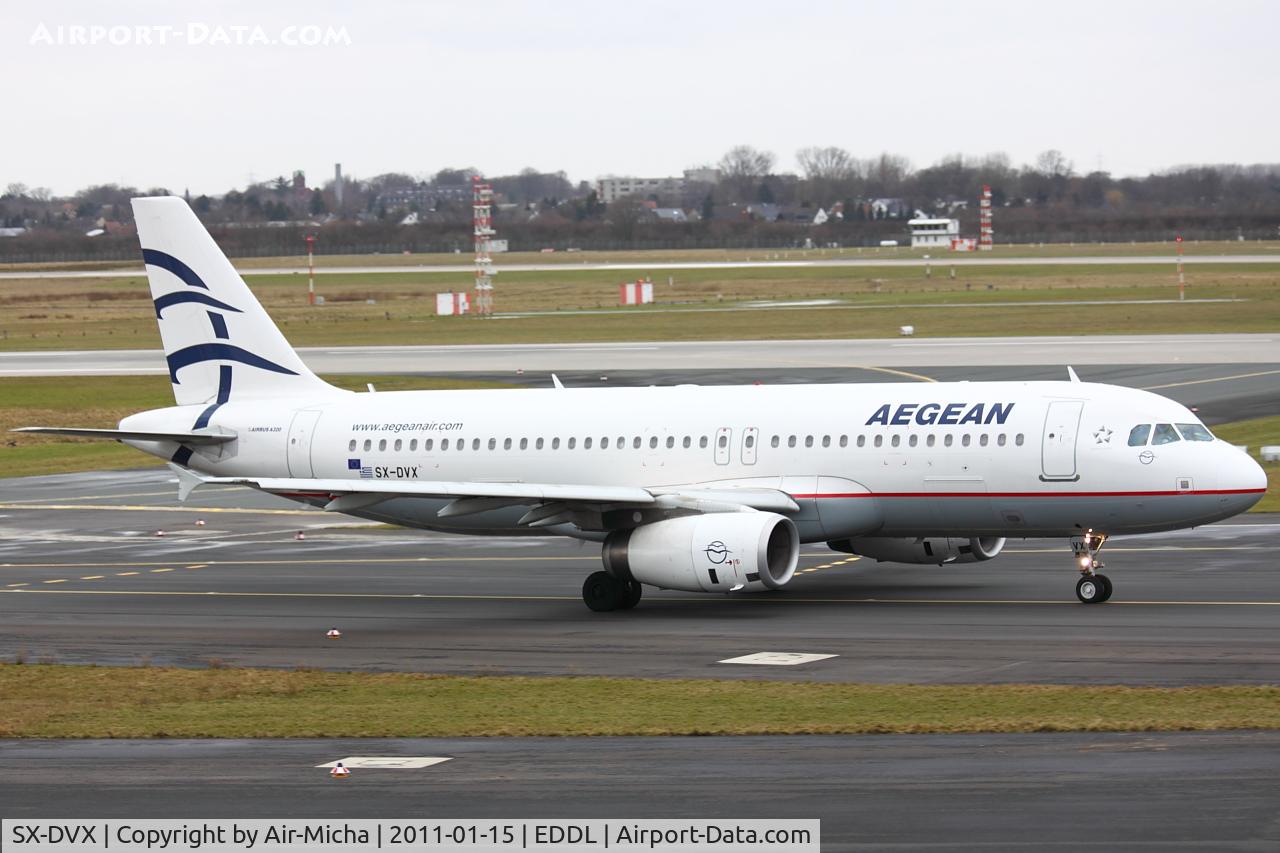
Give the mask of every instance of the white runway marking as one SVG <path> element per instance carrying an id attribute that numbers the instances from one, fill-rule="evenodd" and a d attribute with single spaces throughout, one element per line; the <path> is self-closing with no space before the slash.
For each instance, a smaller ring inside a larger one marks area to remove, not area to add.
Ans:
<path id="1" fill-rule="evenodd" d="M 385 756 L 381 757 L 373 756 L 354 756 L 315 766 L 324 769 L 334 768 L 339 762 L 350 769 L 418 769 L 427 768 L 453 759 L 446 757 L 396 756 Z"/>
<path id="2" fill-rule="evenodd" d="M 722 660 L 718 663 L 728 664 L 766 665 L 777 666 L 790 666 L 814 662 L 836 657 L 837 655 L 829 654 L 788 653 L 783 652 L 763 652 Z"/>

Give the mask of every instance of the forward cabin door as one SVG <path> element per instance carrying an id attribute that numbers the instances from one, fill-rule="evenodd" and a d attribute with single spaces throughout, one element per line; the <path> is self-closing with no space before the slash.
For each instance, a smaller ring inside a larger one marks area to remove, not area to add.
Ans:
<path id="1" fill-rule="evenodd" d="M 290 427 L 287 451 L 287 460 L 290 476 L 296 478 L 310 478 L 315 477 L 312 462 L 312 441 L 317 423 L 321 415 L 321 411 L 311 410 L 303 410 L 296 413 Z"/>
<path id="2" fill-rule="evenodd" d="M 1054 401 L 1048 405 L 1042 440 L 1042 481 L 1078 481 L 1076 457 L 1076 443 L 1084 402 L 1080 401 Z"/>

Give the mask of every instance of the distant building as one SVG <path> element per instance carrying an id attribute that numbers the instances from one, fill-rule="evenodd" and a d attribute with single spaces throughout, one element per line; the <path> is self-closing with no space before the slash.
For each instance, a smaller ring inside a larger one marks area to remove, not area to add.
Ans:
<path id="1" fill-rule="evenodd" d="M 626 177 L 609 177 L 597 180 L 597 192 L 601 201 L 608 204 L 627 196 L 638 195 L 646 198 L 650 195 L 669 196 L 681 194 L 684 187 L 684 179 L 676 177 L 652 178 Z"/>
<path id="2" fill-rule="evenodd" d="M 908 225 L 911 231 L 911 248 L 930 247 L 950 248 L 953 240 L 959 237 L 959 221 L 954 219 L 917 218 L 908 221 Z"/>

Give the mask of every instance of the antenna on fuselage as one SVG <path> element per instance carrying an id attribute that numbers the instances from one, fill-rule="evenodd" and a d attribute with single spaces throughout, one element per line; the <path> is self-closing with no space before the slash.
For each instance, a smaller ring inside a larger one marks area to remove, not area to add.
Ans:
<path id="1" fill-rule="evenodd" d="M 1074 383 L 1078 383 L 1081 381 L 1072 366 L 1067 366 L 1067 369 L 1069 380 Z"/>

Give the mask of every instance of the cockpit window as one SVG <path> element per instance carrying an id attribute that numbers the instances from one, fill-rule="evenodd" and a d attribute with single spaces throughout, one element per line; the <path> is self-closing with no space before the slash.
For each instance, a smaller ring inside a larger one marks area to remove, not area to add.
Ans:
<path id="1" fill-rule="evenodd" d="M 1152 445 L 1160 445 L 1172 443 L 1179 441 L 1180 437 L 1172 424 L 1156 424 L 1152 440 Z"/>
<path id="2" fill-rule="evenodd" d="M 1180 423 L 1176 425 L 1183 438 L 1188 441 L 1213 441 L 1214 437 L 1206 427 L 1199 423 L 1189 424 Z"/>
<path id="3" fill-rule="evenodd" d="M 1146 444 L 1151 431 L 1151 424 L 1141 424 L 1133 428 L 1129 434 L 1128 443 L 1129 446 L 1143 446 Z"/>

